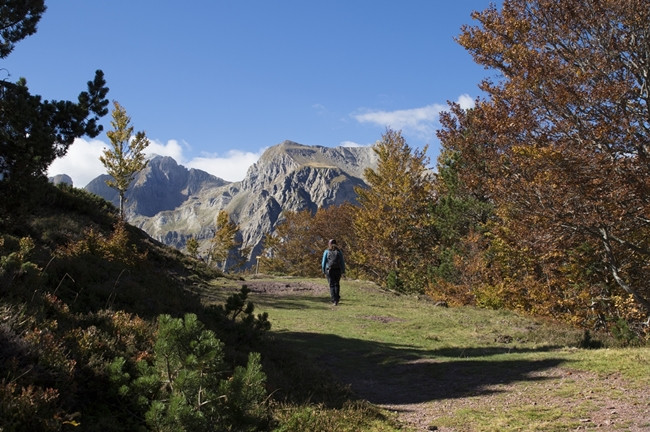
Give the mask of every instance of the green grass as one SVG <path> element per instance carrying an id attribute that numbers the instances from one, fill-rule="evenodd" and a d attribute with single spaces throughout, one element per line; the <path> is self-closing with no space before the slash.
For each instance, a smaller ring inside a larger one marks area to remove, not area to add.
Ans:
<path id="1" fill-rule="evenodd" d="M 424 298 L 388 293 L 367 282 L 343 281 L 339 307 L 330 306 L 327 291 L 300 290 L 290 293 L 254 292 L 250 298 L 256 306 L 256 313 L 268 312 L 272 326 L 271 333 L 279 345 L 300 353 L 306 364 L 316 365 L 330 372 L 344 385 L 349 385 L 353 393 L 379 406 L 420 406 L 429 424 L 461 431 L 561 431 L 597 425 L 590 419 L 610 405 L 620 403 L 626 407 L 646 404 L 642 390 L 650 387 L 650 348 L 585 350 L 578 348 L 584 332 L 549 320 L 538 320 L 507 311 L 495 311 L 471 307 L 449 308 L 437 306 Z M 326 286 L 325 279 L 282 279 L 287 286 L 305 284 Z M 641 419 L 629 419 L 629 424 L 615 418 L 609 426 L 613 430 L 640 425 Z"/>

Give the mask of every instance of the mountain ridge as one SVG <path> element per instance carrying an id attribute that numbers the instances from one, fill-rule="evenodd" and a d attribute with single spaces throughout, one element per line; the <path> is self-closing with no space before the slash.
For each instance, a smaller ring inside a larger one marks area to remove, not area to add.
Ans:
<path id="1" fill-rule="evenodd" d="M 232 222 L 238 225 L 241 247 L 249 251 L 246 257 L 249 267 L 263 250 L 263 236 L 273 232 L 284 211 L 316 210 L 321 207 L 356 201 L 355 187 L 367 185 L 363 178 L 364 169 L 377 167 L 377 156 L 371 147 L 336 147 L 310 146 L 287 140 L 268 148 L 256 163 L 250 166 L 244 179 L 238 182 L 229 182 L 200 170 L 185 168 L 170 157 L 157 156 L 150 160 L 147 168 L 138 174 L 126 194 L 125 215 L 130 223 L 142 229 L 155 239 L 182 250 L 190 237 L 198 239 L 204 254 L 209 247 L 209 240 L 213 237 L 216 217 L 220 209 L 228 212 Z M 106 176 L 99 176 L 86 186 L 87 190 L 117 204 L 119 199 L 116 191 L 105 185 Z"/>

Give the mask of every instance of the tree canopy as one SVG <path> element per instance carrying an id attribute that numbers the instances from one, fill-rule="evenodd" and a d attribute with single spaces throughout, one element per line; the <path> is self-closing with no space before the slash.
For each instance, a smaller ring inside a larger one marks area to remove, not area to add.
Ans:
<path id="1" fill-rule="evenodd" d="M 239 231 L 239 226 L 230 220 L 230 216 L 225 210 L 221 210 L 217 215 L 215 223 L 215 232 L 211 244 L 209 254 L 210 259 L 215 261 L 216 265 L 223 271 L 227 270 L 228 260 L 240 245 L 236 237 Z"/>
<path id="2" fill-rule="evenodd" d="M 319 208 L 314 214 L 309 210 L 304 210 L 297 212 L 283 212 L 281 221 L 276 228 L 274 235 L 266 237 L 264 243 L 264 255 L 260 258 L 263 270 L 294 275 L 317 277 L 322 275 L 321 260 L 329 239 L 336 238 L 338 244 L 346 253 L 346 262 L 354 273 L 355 264 L 348 258 L 347 252 L 355 249 L 355 231 L 351 229 L 354 210 L 352 204 L 345 204 Z"/>
<path id="3" fill-rule="evenodd" d="M 500 74 L 480 84 L 487 96 L 469 113 L 456 106 L 442 118 L 441 140 L 444 148 L 458 152 L 463 162 L 461 176 L 468 186 L 495 204 L 495 219 L 491 229 L 492 291 L 506 305 L 554 315 L 573 314 L 575 319 L 602 325 L 621 319 L 637 322 L 650 312 L 648 280 L 650 268 L 650 210 L 648 149 L 650 120 L 648 80 L 650 64 L 647 60 L 650 31 L 650 10 L 644 0 L 585 1 L 577 0 L 505 0 L 500 11 L 493 6 L 473 15 L 480 25 L 464 27 L 458 40 L 473 56 L 476 62 Z M 501 269 L 495 284 L 495 264 Z"/>
<path id="4" fill-rule="evenodd" d="M 0 58 L 4 58 L 12 52 L 15 46 L 15 43 L 35 33 L 37 29 L 37 25 L 42 15 L 47 10 L 43 0 L 4 0 L 0 6 Z"/>

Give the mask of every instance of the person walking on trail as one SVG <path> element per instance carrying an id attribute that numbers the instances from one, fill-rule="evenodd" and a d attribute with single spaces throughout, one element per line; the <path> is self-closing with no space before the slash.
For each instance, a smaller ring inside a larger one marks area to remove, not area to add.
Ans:
<path id="1" fill-rule="evenodd" d="M 323 273 L 326 275 L 329 285 L 332 305 L 338 305 L 340 298 L 340 281 L 341 277 L 345 272 L 345 264 L 342 251 L 339 249 L 335 239 L 331 239 L 328 244 L 328 248 L 324 251 L 321 265 Z"/>

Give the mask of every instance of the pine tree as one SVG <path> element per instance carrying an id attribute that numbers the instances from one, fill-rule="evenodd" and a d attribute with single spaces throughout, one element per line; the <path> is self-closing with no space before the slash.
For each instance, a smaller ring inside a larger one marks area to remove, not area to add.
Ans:
<path id="1" fill-rule="evenodd" d="M 10 54 L 13 50 L 15 43 L 36 32 L 38 23 L 42 15 L 47 10 L 43 0 L 4 0 L 0 6 L 0 15 L 2 18 L 2 24 L 0 30 L 0 58 L 4 58 Z"/>
<path id="2" fill-rule="evenodd" d="M 231 374 L 225 358 L 224 343 L 193 314 L 189 313 L 182 318 L 174 318 L 169 315 L 160 315 L 158 321 L 158 331 L 153 353 L 153 362 L 142 361 L 137 364 L 137 376 L 133 381 L 124 370 L 125 360 L 119 357 L 110 365 L 109 370 L 112 381 L 120 386 L 120 394 L 124 397 L 130 396 L 136 400 L 138 405 L 145 408 L 144 418 L 151 430 L 164 431 L 191 430 L 200 432 L 204 431 L 225 430 L 251 431 L 258 430 L 267 417 L 265 384 L 266 376 L 262 370 L 260 354 L 253 352 L 249 354 L 246 366 L 236 366 Z"/>
<path id="3" fill-rule="evenodd" d="M 97 70 L 93 80 L 87 83 L 88 90 L 80 93 L 76 102 L 70 101 L 43 100 L 41 96 L 30 94 L 25 77 L 13 83 L 0 79 L 0 197 L 0 220 L 19 218 L 24 212 L 28 212 L 30 205 L 42 199 L 43 185 L 47 180 L 45 174 L 53 160 L 66 154 L 68 148 L 76 138 L 84 136 L 95 137 L 102 131 L 102 126 L 98 124 L 98 119 L 108 113 L 106 95 L 108 91 L 102 71 Z M 0 3 L 0 59 L 6 58 L 20 41 L 36 32 L 38 23 L 46 8 L 43 0 L 7 0 Z M 21 71 L 5 71 L 13 74 Z"/>
<path id="4" fill-rule="evenodd" d="M 109 174 L 114 179 L 106 181 L 107 185 L 119 191 L 120 201 L 120 217 L 124 220 L 124 210 L 125 194 L 136 174 L 145 168 L 148 163 L 145 159 L 144 150 L 150 144 L 143 131 L 137 132 L 132 140 L 133 127 L 130 118 L 123 107 L 115 100 L 111 124 L 114 129 L 106 133 L 112 144 L 112 149 L 105 149 L 100 159 Z"/>
<path id="5" fill-rule="evenodd" d="M 187 254 L 193 258 L 195 258 L 198 256 L 199 244 L 198 240 L 194 237 L 192 237 L 187 240 L 186 245 Z"/>

